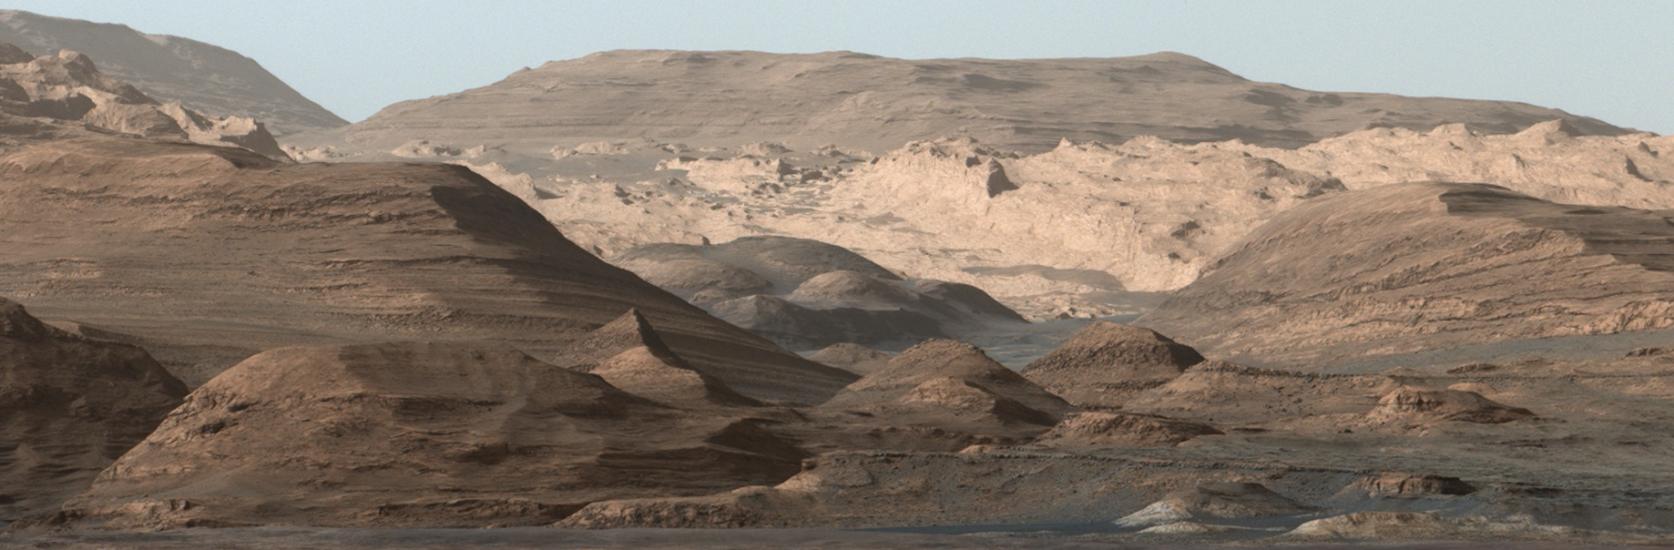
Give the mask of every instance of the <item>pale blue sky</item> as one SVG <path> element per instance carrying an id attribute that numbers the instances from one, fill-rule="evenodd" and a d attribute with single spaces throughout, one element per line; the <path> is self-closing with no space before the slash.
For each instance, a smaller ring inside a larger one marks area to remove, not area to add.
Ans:
<path id="1" fill-rule="evenodd" d="M 794 1 L 692 0 L 637 1 L 435 0 L 159 0 L 140 2 L 101 0 L 9 0 L 0 5 L 52 15 L 126 24 L 145 32 L 180 35 L 228 47 L 248 55 L 310 97 L 348 119 L 358 120 L 394 101 L 447 93 L 490 83 L 523 66 L 620 48 L 745 49 L 784 52 L 850 50 L 897 57 L 1103 57 L 1171 50 L 1199 56 L 1249 78 L 1320 90 L 1389 92 L 1412 95 L 1519 100 L 1601 118 L 1619 125 L 1674 134 L 1674 1 L 1432 0 L 1338 1 L 1161 0 L 1149 2 L 868 0 Z"/>

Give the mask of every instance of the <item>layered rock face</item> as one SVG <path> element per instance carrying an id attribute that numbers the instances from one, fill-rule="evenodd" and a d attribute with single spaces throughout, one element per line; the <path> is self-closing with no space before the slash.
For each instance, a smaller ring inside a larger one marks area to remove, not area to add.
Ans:
<path id="1" fill-rule="evenodd" d="M 133 85 L 148 95 L 166 101 L 183 103 L 216 117 L 249 117 L 271 124 L 279 134 L 340 126 L 348 123 L 297 92 L 249 58 L 223 48 L 182 37 L 141 33 L 127 26 L 45 16 L 19 10 L 0 10 L 0 42 L 15 44 L 35 53 L 47 53 L 65 49 L 81 52 L 99 60 L 104 73 Z"/>
<path id="2" fill-rule="evenodd" d="M 186 394 L 186 387 L 138 347 L 75 335 L 43 324 L 17 303 L 0 298 L 0 524 L 26 516 L 51 512 L 61 501 L 84 490 L 98 474 L 152 431 Z"/>
<path id="3" fill-rule="evenodd" d="M 0 110 L 12 115 L 82 122 L 89 127 L 154 139 L 170 139 L 216 145 L 241 147 L 275 159 L 290 160 L 263 124 L 247 117 L 207 117 L 185 107 L 178 102 L 159 103 L 130 84 L 105 76 L 87 55 L 63 49 L 54 55 L 32 57 L 12 45 L 0 43 Z"/>
<path id="4" fill-rule="evenodd" d="M 668 345 L 694 367 L 753 397 L 818 403 L 853 379 L 854 375 L 806 361 L 706 313 L 575 246 L 525 204 L 463 167 L 412 164 L 300 165 L 278 162 L 245 150 L 114 136 L 83 129 L 58 118 L 5 116 L 0 127 L 0 173 L 11 185 L 0 186 L 0 237 L 8 257 L 0 267 L 0 292 L 30 301 L 39 310 L 135 336 L 177 375 L 194 385 L 259 350 L 286 345 L 365 341 L 489 339 L 512 343 L 549 358 L 573 341 L 634 307 L 659 324 Z M 29 72 L 53 78 L 93 67 L 77 55 L 28 62 Z"/>
<path id="5" fill-rule="evenodd" d="M 795 473 L 803 453 L 745 420 L 727 416 L 686 414 L 621 391 L 599 377 L 552 366 L 515 351 L 469 344 L 381 344 L 278 349 L 248 359 L 193 392 L 146 441 L 103 473 L 91 489 L 68 506 L 71 513 L 112 526 L 135 528 L 264 524 L 357 525 L 442 527 L 551 522 L 599 498 L 710 492 L 746 484 L 777 482 Z"/>
<path id="6" fill-rule="evenodd" d="M 1359 359 L 1424 350 L 1556 336 L 1596 335 L 1674 327 L 1674 275 L 1665 252 L 1674 240 L 1674 228 L 1665 212 L 1551 203 L 1490 185 L 1420 183 L 1391 185 L 1326 197 L 1284 213 L 1250 235 L 1203 278 L 1181 290 L 1140 322 L 1222 356 L 1243 356 L 1267 362 L 1296 363 Z"/>
<path id="7" fill-rule="evenodd" d="M 1429 128 L 1444 122 L 1463 122 L 1488 132 L 1512 132 L 1535 122 L 1562 118 L 1593 133 L 1620 133 L 1620 129 L 1592 119 L 1518 103 L 1406 97 L 1380 94 L 1324 93 L 1247 80 L 1202 60 L 1176 53 L 1100 59 L 1003 60 L 962 59 L 902 60 L 848 52 L 777 54 L 756 52 L 612 51 L 519 71 L 496 83 L 455 94 L 397 103 L 339 133 L 340 140 L 383 151 L 417 137 L 458 142 L 504 141 L 513 147 L 542 151 L 596 141 L 644 138 L 704 145 L 735 146 L 762 140 L 783 141 L 798 149 L 828 145 L 882 152 L 915 140 L 962 134 L 1009 149 L 1033 152 L 1048 149 L 1061 138 L 1115 142 L 1143 134 L 1192 141 L 1240 139 L 1256 143 L 1297 146 L 1329 136 L 1375 126 Z"/>

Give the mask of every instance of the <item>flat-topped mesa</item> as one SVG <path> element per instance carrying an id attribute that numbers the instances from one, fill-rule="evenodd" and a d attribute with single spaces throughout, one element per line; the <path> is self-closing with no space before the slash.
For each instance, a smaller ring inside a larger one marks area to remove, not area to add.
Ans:
<path id="1" fill-rule="evenodd" d="M 86 338 L 48 326 L 28 313 L 22 305 L 0 297 L 0 441 L 6 449 L 0 453 L 0 523 L 54 511 L 63 500 L 84 489 L 96 475 L 151 432 L 186 394 L 186 386 L 170 375 L 142 349 L 129 345 Z"/>
<path id="2" fill-rule="evenodd" d="M 489 138 L 568 148 L 588 142 L 647 139 L 703 146 L 734 147 L 761 141 L 781 142 L 802 151 L 828 144 L 880 153 L 915 141 L 966 135 L 1003 150 L 1035 152 L 1048 150 L 1061 139 L 1117 143 L 1140 134 L 1193 142 L 1239 138 L 1252 143 L 1292 147 L 1369 127 L 1390 126 L 1426 129 L 1445 122 L 1459 122 L 1483 132 L 1509 133 L 1543 120 L 1566 119 L 1589 134 L 1618 134 L 1622 128 L 1557 110 L 1510 102 L 1403 97 L 1385 94 L 1312 92 L 1278 84 L 1252 82 L 1198 58 L 1170 52 L 1130 57 L 1015 60 L 977 59 L 897 59 L 853 53 L 786 54 L 742 51 L 606 51 L 519 71 L 486 86 L 444 96 L 399 102 L 329 137 L 382 152 L 417 136 L 469 144 Z"/>
<path id="3" fill-rule="evenodd" d="M 1165 383 L 1204 359 L 1197 351 L 1149 329 L 1104 321 L 1096 321 L 1080 331 L 1045 356 L 1032 362 L 1021 371 L 1024 376 L 1080 406 L 1119 406 L 1122 398 L 1129 393 Z"/>
<path id="4" fill-rule="evenodd" d="M 274 525 L 473 527 L 550 523 L 597 499 L 706 493 L 783 480 L 797 472 L 803 452 L 737 417 L 668 408 L 624 392 L 597 376 L 555 367 L 508 348 L 474 344 L 405 343 L 287 348 L 257 354 L 197 389 L 142 445 L 105 472 L 87 492 L 68 505 L 74 515 L 122 528 L 166 528 L 196 525 Z"/>
<path id="5" fill-rule="evenodd" d="M 1615 207 L 1585 207 L 1548 202 L 1488 184 L 1413 183 L 1388 185 L 1324 196 L 1280 214 L 1230 249 L 1214 269 L 1138 321 L 1215 355 L 1240 356 L 1275 365 L 1327 364 L 1434 350 L 1549 337 L 1597 335 L 1674 327 L 1674 263 L 1665 252 L 1674 241 L 1674 230 L 1662 212 Z"/>

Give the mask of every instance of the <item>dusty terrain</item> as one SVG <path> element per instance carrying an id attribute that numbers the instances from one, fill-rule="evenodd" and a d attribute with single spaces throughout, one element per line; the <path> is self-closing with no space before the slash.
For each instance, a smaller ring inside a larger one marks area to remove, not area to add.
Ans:
<path id="1" fill-rule="evenodd" d="M 1195 59 L 1169 54 L 1117 60 L 908 62 L 856 55 L 618 52 L 549 65 L 455 97 L 396 105 L 366 124 L 289 140 L 282 156 L 227 139 L 198 139 L 173 111 L 76 54 L 0 51 L 0 267 L 0 294 L 30 307 L 0 304 L 1 545 L 653 545 L 782 544 L 801 533 L 827 546 L 1317 544 L 1428 540 L 1620 545 L 1670 543 L 1674 521 L 1674 357 L 1667 285 L 1669 140 L 1550 110 L 1504 103 L 1317 93 L 1249 82 Z M 711 90 L 717 81 L 846 100 L 822 116 L 813 98 L 791 107 L 733 92 L 685 102 L 657 95 Z M 1130 87 L 1133 102 L 1074 102 L 1090 79 Z M 902 74 L 911 78 L 850 95 L 821 83 Z M 1083 318 L 1144 313 L 1142 327 Z M 1049 104 L 1075 113 L 1058 119 L 1032 110 Z M 747 529 L 737 540 L 692 529 Z"/>

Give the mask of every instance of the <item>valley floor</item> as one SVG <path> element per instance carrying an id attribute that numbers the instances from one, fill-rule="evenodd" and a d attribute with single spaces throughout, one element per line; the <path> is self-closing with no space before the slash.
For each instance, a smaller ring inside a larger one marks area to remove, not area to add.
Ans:
<path id="1" fill-rule="evenodd" d="M 592 530 L 529 528 L 493 529 L 340 529 L 260 528 L 181 530 L 157 533 L 87 531 L 32 536 L 0 535 L 0 548 L 102 549 L 111 548 L 255 550 L 310 547 L 428 549 L 471 547 L 476 548 L 820 548 L 824 549 L 899 548 L 1004 548 L 1059 549 L 1108 548 L 1167 550 L 1210 547 L 1268 547 L 1273 542 L 1223 543 L 1148 540 L 1120 534 L 1078 534 L 1022 530 L 960 534 L 829 529 L 644 529 Z M 1438 541 L 1387 543 L 1296 543 L 1282 546 L 1294 550 L 1373 548 L 1384 550 L 1444 550 L 1507 547 L 1537 550 L 1587 550 L 1623 547 L 1621 543 Z M 1639 548 L 1674 548 L 1674 544 L 1635 546 Z"/>

